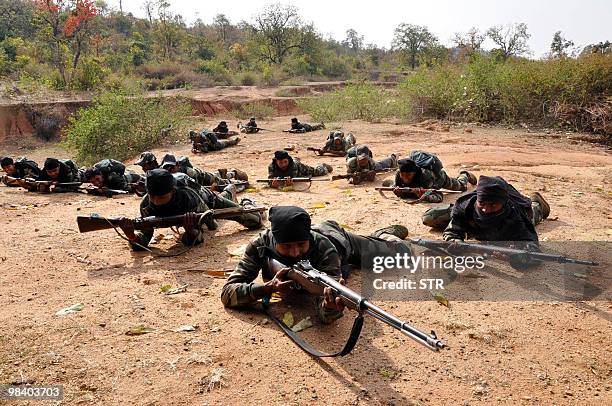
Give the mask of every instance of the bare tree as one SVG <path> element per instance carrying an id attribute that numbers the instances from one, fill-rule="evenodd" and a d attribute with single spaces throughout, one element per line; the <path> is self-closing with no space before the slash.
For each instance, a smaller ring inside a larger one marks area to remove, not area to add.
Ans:
<path id="1" fill-rule="evenodd" d="M 392 47 L 406 53 L 410 59 L 410 64 L 412 69 L 415 69 L 417 62 L 417 56 L 428 47 L 438 42 L 437 39 L 434 35 L 430 33 L 427 28 L 428 27 L 402 23 L 395 29 Z"/>
<path id="2" fill-rule="evenodd" d="M 550 50 L 551 57 L 556 58 L 561 58 L 567 56 L 567 50 L 573 46 L 574 46 L 574 42 L 566 39 L 561 36 L 561 31 L 557 31 L 554 35 L 551 43 Z"/>
<path id="3" fill-rule="evenodd" d="M 498 47 L 497 51 L 503 60 L 505 61 L 512 56 L 519 56 L 529 52 L 529 47 L 526 41 L 530 38 L 530 34 L 527 31 L 527 24 L 522 23 L 503 26 L 501 25 L 491 27 L 486 34 Z"/>
<path id="4" fill-rule="evenodd" d="M 155 1 L 153 0 L 148 0 L 143 3 L 143 7 L 144 9 L 150 24 L 154 23 L 153 22 L 153 12 Z"/>
<path id="5" fill-rule="evenodd" d="M 346 30 L 346 37 L 344 41 L 342 41 L 342 45 L 349 48 L 353 51 L 357 53 L 363 48 L 364 36 L 359 35 L 357 31 L 353 29 Z"/>
<path id="6" fill-rule="evenodd" d="M 261 46 L 261 56 L 266 59 L 275 64 L 281 64 L 285 58 L 292 49 L 300 48 L 302 44 L 302 34 L 301 29 L 303 25 L 296 7 L 288 5 L 282 5 L 277 3 L 268 6 L 259 14 L 255 18 L 255 25 L 251 26 L 255 37 Z"/>
<path id="7" fill-rule="evenodd" d="M 473 27 L 465 33 L 455 33 L 454 37 L 452 40 L 457 47 L 467 49 L 470 53 L 475 51 L 479 51 L 486 37 L 485 33 L 480 33 L 479 29 Z"/>

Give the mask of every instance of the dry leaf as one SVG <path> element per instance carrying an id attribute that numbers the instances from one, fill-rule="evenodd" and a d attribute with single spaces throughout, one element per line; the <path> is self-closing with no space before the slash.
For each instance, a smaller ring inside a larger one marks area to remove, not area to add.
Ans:
<path id="1" fill-rule="evenodd" d="M 292 313 L 290 312 L 286 312 L 284 315 L 282 320 L 284 324 L 288 326 L 290 329 L 294 324 L 294 318 Z"/>
<path id="2" fill-rule="evenodd" d="M 437 292 L 431 292 L 433 297 L 434 297 L 437 302 L 447 307 L 451 307 L 450 306 L 449 300 L 441 293 Z"/>
<path id="3" fill-rule="evenodd" d="M 147 327 L 143 325 L 139 325 L 129 329 L 124 335 L 133 336 L 141 335 L 154 332 L 155 331 L 153 328 Z"/>
<path id="4" fill-rule="evenodd" d="M 306 317 L 306 318 L 302 320 L 296 324 L 291 328 L 292 331 L 297 333 L 313 326 L 313 323 L 311 322 L 310 317 Z"/>
<path id="5" fill-rule="evenodd" d="M 316 202 L 309 208 L 312 209 L 317 209 L 326 208 L 326 204 L 323 202 Z"/>

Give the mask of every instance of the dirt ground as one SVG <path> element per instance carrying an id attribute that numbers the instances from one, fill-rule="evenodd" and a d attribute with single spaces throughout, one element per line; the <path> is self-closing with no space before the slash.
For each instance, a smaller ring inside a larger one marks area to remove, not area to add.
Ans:
<path id="1" fill-rule="evenodd" d="M 38 195 L 0 186 L 1 237 L 0 242 L 0 383 L 64 384 L 65 404 L 392 404 L 612 404 L 612 303 L 609 298 L 585 302 L 567 302 L 554 300 L 510 301 L 460 301 L 449 291 L 450 307 L 444 307 L 434 300 L 377 302 L 380 306 L 427 332 L 433 328 L 449 347 L 435 354 L 372 319 L 368 320 L 355 350 L 345 358 L 320 361 L 307 356 L 259 312 L 225 310 L 218 297 L 224 279 L 213 278 L 201 271 L 231 269 L 238 260 L 231 254 L 258 234 L 226 220 L 203 244 L 180 256 L 167 258 L 134 252 L 111 230 L 79 235 L 75 216 L 91 214 L 138 216 L 138 198 L 132 195 L 109 199 L 84 195 Z M 612 157 L 606 148 L 560 135 L 497 128 L 451 126 L 449 130 L 391 123 L 371 124 L 356 121 L 344 123 L 345 130 L 352 131 L 360 143 L 368 143 L 377 158 L 393 152 L 403 156 L 415 148 L 434 152 L 442 159 L 448 173 L 455 176 L 462 167 L 480 174 L 501 175 L 525 195 L 538 190 L 551 202 L 552 215 L 537 228 L 543 241 L 610 241 L 612 237 Z M 308 192 L 283 192 L 260 187 L 247 195 L 263 205 L 296 204 L 308 209 L 315 222 L 331 218 L 363 235 L 392 222 L 405 225 L 413 236 L 441 237 L 420 223 L 426 204 L 408 205 L 392 197 L 382 198 L 371 185 L 350 186 L 345 181 L 315 182 Z M 193 156 L 187 143 L 153 151 L 160 157 L 167 151 L 189 156 L 193 164 L 209 170 L 233 165 L 246 170 L 252 178 L 264 177 L 273 151 L 294 144 L 297 156 L 310 165 L 322 161 L 332 163 L 335 172 L 344 172 L 344 158 L 316 157 L 305 147 L 322 145 L 327 131 L 300 135 L 277 132 L 245 136 L 238 145 L 216 153 Z M 309 340 L 322 347 L 338 342 L 349 326 L 348 314 L 338 327 L 315 327 L 306 331 Z M 41 147 L 31 151 L 5 146 L 2 151 L 41 160 L 58 152 L 55 147 Z M 164 285 L 189 284 L 185 293 L 164 296 L 159 289 Z M 258 123 L 277 131 L 287 127 L 289 116 Z M 84 304 L 82 311 L 66 316 L 55 316 L 56 311 L 77 303 Z M 124 333 L 138 324 L 155 329 L 147 335 L 129 336 Z M 155 245 L 163 249 L 177 249 L 168 229 L 156 233 L 170 236 Z M 181 325 L 199 325 L 195 332 L 172 332 Z M 515 271 L 512 279 L 519 285 L 526 274 Z M 358 277 L 348 285 L 359 290 Z M 211 126 L 214 119 L 201 124 Z"/>

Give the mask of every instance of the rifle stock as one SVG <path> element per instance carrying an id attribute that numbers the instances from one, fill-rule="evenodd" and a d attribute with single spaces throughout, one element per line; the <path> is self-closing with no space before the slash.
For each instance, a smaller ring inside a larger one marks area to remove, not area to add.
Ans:
<path id="1" fill-rule="evenodd" d="M 134 227 L 135 230 L 140 230 L 171 227 L 174 226 L 183 226 L 185 215 L 176 215 L 178 216 L 158 217 L 141 217 L 133 219 Z M 119 227 L 120 222 L 120 218 L 108 218 L 95 215 L 89 216 L 77 216 L 78 231 L 82 233 Z M 228 208 L 212 210 L 212 216 L 216 219 L 226 219 L 242 214 L 267 211 L 265 207 L 261 207 L 245 208 L 237 207 L 235 208 Z M 201 219 L 205 213 L 198 213 Z"/>
<path id="2" fill-rule="evenodd" d="M 345 306 L 360 313 L 369 315 L 401 332 L 415 341 L 435 352 L 445 347 L 444 343 L 438 339 L 434 332 L 427 334 L 413 327 L 406 322 L 388 313 L 368 300 L 330 276 L 312 267 L 309 261 L 300 261 L 289 270 L 286 275 L 288 279 L 293 281 L 310 293 L 317 296 L 322 296 L 325 288 L 331 288 L 335 297 L 340 297 Z M 267 262 L 269 270 L 274 275 L 287 266 L 274 259 L 268 258 Z"/>

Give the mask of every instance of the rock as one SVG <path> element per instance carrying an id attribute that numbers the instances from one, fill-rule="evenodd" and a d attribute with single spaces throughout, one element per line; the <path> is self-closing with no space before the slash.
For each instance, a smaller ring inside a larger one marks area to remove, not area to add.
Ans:
<path id="1" fill-rule="evenodd" d="M 467 128 L 463 130 L 465 131 L 463 132 L 468 133 L 473 133 L 473 129 L 469 128 Z"/>

